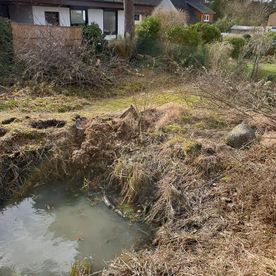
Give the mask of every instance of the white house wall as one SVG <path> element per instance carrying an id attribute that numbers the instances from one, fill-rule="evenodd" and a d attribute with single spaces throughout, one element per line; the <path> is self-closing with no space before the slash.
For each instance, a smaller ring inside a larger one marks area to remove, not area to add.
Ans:
<path id="1" fill-rule="evenodd" d="M 59 12 L 60 27 L 61 26 L 69 26 L 71 25 L 70 18 L 70 10 L 69 8 L 59 7 L 55 7 L 37 6 L 33 6 L 32 8 L 33 12 L 33 16 L 34 24 L 39 25 L 46 25 L 45 18 L 45 12 Z"/>
<path id="2" fill-rule="evenodd" d="M 88 9 L 88 23 L 89 25 L 93 23 L 94 23 L 98 24 L 101 30 L 103 30 L 103 10 L 101 9 Z"/>
<path id="3" fill-rule="evenodd" d="M 124 12 L 123 10 L 119 10 L 118 13 L 118 27 L 117 25 L 118 32 L 118 36 L 124 36 L 124 27 L 125 21 Z"/>

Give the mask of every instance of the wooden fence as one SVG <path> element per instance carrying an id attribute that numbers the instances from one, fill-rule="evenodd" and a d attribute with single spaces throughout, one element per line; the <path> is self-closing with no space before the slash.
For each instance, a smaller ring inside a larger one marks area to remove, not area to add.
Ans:
<path id="1" fill-rule="evenodd" d="M 57 44 L 66 47 L 77 47 L 81 45 L 82 41 L 82 27 L 72 27 L 50 26 L 35 25 L 29 24 L 24 24 L 12 22 L 11 24 L 12 30 L 13 42 L 13 46 L 15 55 L 19 54 L 23 52 L 31 50 L 35 50 L 42 43 L 46 43 L 50 41 L 49 45 L 53 45 Z"/>

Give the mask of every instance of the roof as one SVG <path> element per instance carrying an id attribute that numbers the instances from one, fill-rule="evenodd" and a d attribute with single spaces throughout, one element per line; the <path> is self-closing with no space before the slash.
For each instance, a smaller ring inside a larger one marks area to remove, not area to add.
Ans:
<path id="1" fill-rule="evenodd" d="M 215 14 L 215 12 L 207 6 L 204 4 L 199 0 L 186 0 L 186 3 L 199 11 L 206 14 Z"/>
<path id="2" fill-rule="evenodd" d="M 64 5 L 72 5 L 87 6 L 91 4 L 99 5 L 100 3 L 105 4 L 118 5 L 122 5 L 124 1 L 125 0 L 3 0 L 4 3 L 19 4 L 33 4 L 31 5 L 40 4 L 59 5 L 63 6 Z M 161 1 L 162 0 L 134 0 L 134 3 L 137 5 L 154 7 L 158 5 Z"/>
<path id="3" fill-rule="evenodd" d="M 162 1 L 160 0 L 134 0 L 134 3 L 138 5 L 145 5 L 152 6 L 156 6 Z M 116 3 L 122 3 L 125 1 L 123 0 L 89 0 L 92 2 L 99 2 Z"/>
<path id="4" fill-rule="evenodd" d="M 215 14 L 215 12 L 209 8 L 199 0 L 171 0 L 171 1 L 177 9 L 178 9 L 188 10 L 190 6 L 194 8 L 202 13 L 211 14 Z"/>

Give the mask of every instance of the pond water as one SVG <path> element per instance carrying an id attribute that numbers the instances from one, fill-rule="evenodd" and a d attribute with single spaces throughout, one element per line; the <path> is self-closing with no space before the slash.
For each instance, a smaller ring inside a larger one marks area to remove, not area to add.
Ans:
<path id="1" fill-rule="evenodd" d="M 68 275 L 72 262 L 88 257 L 92 263 L 93 270 L 100 270 L 105 266 L 106 262 L 112 259 L 121 253 L 123 249 L 129 249 L 135 247 L 148 237 L 145 232 L 145 226 L 128 222 L 109 209 L 102 203 L 95 205 L 85 196 L 64 185 L 46 185 L 34 190 L 32 195 L 26 198 L 16 205 L 9 205 L 2 209 L 0 213 L 0 276 L 14 275 L 11 271 L 25 275 L 43 275 L 41 276 Z"/>

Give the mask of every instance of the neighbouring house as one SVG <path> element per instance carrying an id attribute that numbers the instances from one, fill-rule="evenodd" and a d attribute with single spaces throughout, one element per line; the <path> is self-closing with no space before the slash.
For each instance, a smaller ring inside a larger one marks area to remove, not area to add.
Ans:
<path id="1" fill-rule="evenodd" d="M 267 24 L 267 29 L 271 31 L 275 31 L 276 33 L 276 11 L 275 11 L 273 12 L 269 15 L 269 16 Z"/>
<path id="2" fill-rule="evenodd" d="M 231 27 L 231 34 L 241 35 L 248 34 L 262 33 L 265 32 L 265 27 L 261 26 L 247 26 L 239 25 L 235 25 Z"/>
<path id="3" fill-rule="evenodd" d="M 0 0 L 0 16 L 9 18 L 13 21 L 19 23 L 26 23 L 38 25 L 73 26 L 95 23 L 98 24 L 102 31 L 106 34 L 109 39 L 114 38 L 119 35 L 124 35 L 124 19 L 123 0 Z M 135 6 L 135 22 L 137 23 L 143 20 L 143 17 L 151 14 L 153 10 L 159 7 L 168 7 L 186 11 L 188 15 L 190 24 L 199 21 L 212 23 L 214 12 L 205 5 L 199 0 L 134 0 Z"/>
<path id="4" fill-rule="evenodd" d="M 188 16 L 188 23 L 193 24 L 191 23 L 201 22 L 212 23 L 214 19 L 215 12 L 212 10 L 200 0 L 162 0 L 158 6 L 157 5 L 156 9 L 159 9 L 182 10 L 186 12 Z"/>

